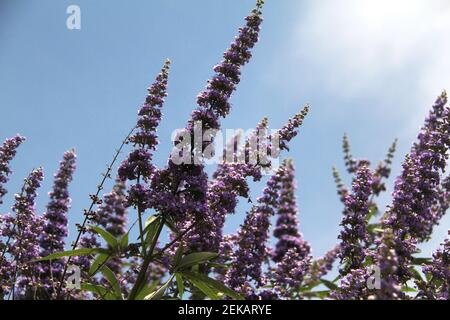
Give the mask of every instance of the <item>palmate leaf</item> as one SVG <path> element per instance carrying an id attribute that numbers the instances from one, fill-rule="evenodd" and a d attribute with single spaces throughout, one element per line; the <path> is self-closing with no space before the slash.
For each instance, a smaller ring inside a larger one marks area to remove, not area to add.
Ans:
<path id="1" fill-rule="evenodd" d="M 206 295 L 210 298 L 214 300 L 222 299 L 227 296 L 236 300 L 245 300 L 242 296 L 230 289 L 220 282 L 216 280 L 212 279 L 205 275 L 198 273 L 191 272 L 187 271 L 182 271 L 184 272 L 180 272 L 182 276 L 203 292 Z"/>
<path id="2" fill-rule="evenodd" d="M 110 250 L 102 248 L 83 248 L 79 249 L 72 250 L 56 253 L 54 253 L 42 258 L 31 261 L 34 262 L 38 262 L 43 261 L 54 260 L 65 257 L 78 256 L 90 255 L 102 253 L 106 254 L 110 254 Z"/>
<path id="3" fill-rule="evenodd" d="M 218 254 L 217 253 L 207 252 L 199 252 L 197 253 L 192 253 L 182 258 L 179 262 L 175 267 L 175 271 L 180 270 L 190 268 L 190 267 L 204 263 L 216 258 L 217 258 Z"/>

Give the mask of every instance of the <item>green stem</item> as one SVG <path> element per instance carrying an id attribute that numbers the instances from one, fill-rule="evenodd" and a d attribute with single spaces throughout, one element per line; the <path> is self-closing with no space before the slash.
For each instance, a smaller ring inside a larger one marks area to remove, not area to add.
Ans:
<path id="1" fill-rule="evenodd" d="M 163 216 L 159 226 L 156 234 L 152 242 L 152 244 L 149 250 L 145 256 L 141 269 L 138 275 L 135 283 L 132 289 L 128 298 L 130 300 L 134 300 L 142 287 L 145 285 L 147 278 L 147 272 L 148 268 L 154 257 L 153 252 L 157 244 L 160 235 L 163 228 L 165 224 L 165 217 Z"/>

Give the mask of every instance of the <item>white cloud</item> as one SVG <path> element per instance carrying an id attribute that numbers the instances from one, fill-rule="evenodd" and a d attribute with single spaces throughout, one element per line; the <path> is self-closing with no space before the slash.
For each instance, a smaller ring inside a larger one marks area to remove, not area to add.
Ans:
<path id="1" fill-rule="evenodd" d="M 351 108 L 362 101 L 369 101 L 378 108 L 384 116 L 393 117 L 398 125 L 398 137 L 402 140 L 408 140 L 415 136 L 417 130 L 430 106 L 442 89 L 450 90 L 450 0 L 313 0 L 301 6 L 301 16 L 286 46 L 291 49 L 289 60 L 301 64 L 292 69 L 305 71 L 307 76 L 302 83 L 310 93 L 319 90 L 329 99 L 351 102 L 347 104 L 339 104 L 339 109 Z M 450 216 L 446 217 L 436 231 L 436 238 L 425 246 L 425 251 L 429 251 L 440 243 L 446 233 Z M 347 109 L 345 113 L 350 114 L 351 110 Z"/>
<path id="2" fill-rule="evenodd" d="M 318 86 L 334 96 L 349 99 L 365 97 L 379 100 L 389 98 L 402 113 L 409 108 L 407 101 L 411 101 L 424 106 L 417 114 L 408 116 L 423 118 L 424 112 L 443 88 L 450 89 L 450 1 L 444 0 L 336 0 L 330 1 L 317 0 L 308 2 L 301 8 L 302 14 L 289 45 L 299 44 L 293 52 L 294 58 L 311 68 L 318 71 L 318 78 L 309 85 Z M 392 106 L 385 104 L 391 110 Z"/>

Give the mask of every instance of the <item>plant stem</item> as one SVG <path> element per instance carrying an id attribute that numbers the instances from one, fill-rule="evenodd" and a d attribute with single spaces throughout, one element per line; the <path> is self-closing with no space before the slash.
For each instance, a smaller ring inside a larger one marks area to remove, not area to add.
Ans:
<path id="1" fill-rule="evenodd" d="M 92 201 L 89 208 L 85 214 L 85 216 L 75 241 L 72 246 L 72 250 L 75 250 L 81 238 L 82 234 L 84 234 L 86 224 L 89 219 L 94 207 L 97 203 L 99 195 L 107 178 L 109 177 L 113 166 L 117 160 L 117 159 L 123 148 L 128 141 L 129 138 L 136 128 L 137 127 L 133 127 L 133 128 L 122 142 L 121 146 L 117 150 L 113 159 L 108 167 L 106 172 L 103 176 L 102 182 L 98 185 L 96 194 L 92 197 Z M 73 257 L 69 257 L 65 263 L 63 271 L 58 287 L 56 297 L 57 301 L 60 297 L 61 292 L 65 276 L 66 276 L 67 270 L 72 258 Z"/>
<path id="2" fill-rule="evenodd" d="M 163 216 L 159 226 L 156 234 L 152 242 L 152 244 L 149 250 L 145 256 L 141 269 L 138 274 L 136 281 L 131 291 L 128 300 L 134 300 L 138 293 L 141 288 L 145 285 L 147 278 L 147 271 L 150 264 L 154 257 L 153 252 L 157 244 L 158 239 L 165 224 L 166 218 Z"/>

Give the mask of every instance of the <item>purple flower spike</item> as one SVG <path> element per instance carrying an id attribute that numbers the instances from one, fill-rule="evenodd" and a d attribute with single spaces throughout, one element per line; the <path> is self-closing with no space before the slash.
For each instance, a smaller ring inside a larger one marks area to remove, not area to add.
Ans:
<path id="1" fill-rule="evenodd" d="M 50 199 L 47 209 L 43 217 L 44 221 L 44 225 L 43 232 L 40 237 L 39 243 L 41 248 L 41 256 L 44 257 L 53 253 L 64 251 L 65 239 L 68 234 L 67 223 L 68 221 L 67 216 L 71 200 L 69 196 L 68 188 L 69 184 L 72 180 L 74 172 L 76 168 L 76 155 L 74 149 L 64 153 L 58 172 L 54 175 L 54 183 L 52 192 L 49 193 Z M 63 260 L 42 263 L 41 280 L 47 290 L 53 285 L 52 279 L 60 279 L 64 264 Z"/>
<path id="2" fill-rule="evenodd" d="M 168 76 L 169 76 L 170 60 L 167 60 L 155 81 L 148 90 L 148 95 L 138 114 L 137 128 L 137 132 L 130 137 L 130 141 L 135 145 L 135 149 L 128 155 L 127 159 L 123 161 L 118 170 L 119 178 L 123 181 L 137 181 L 130 188 L 128 199 L 129 205 L 138 207 L 140 211 L 145 211 L 149 205 L 147 200 L 143 201 L 142 196 L 142 191 L 148 187 L 142 182 L 149 182 L 154 173 L 155 169 L 152 163 L 153 152 L 156 148 L 158 143 L 157 128 L 161 120 L 162 114 L 161 110 L 163 106 L 165 97 L 167 96 Z"/>
<path id="3" fill-rule="evenodd" d="M 279 171 L 280 177 L 280 193 L 277 206 L 277 214 L 278 218 L 274 232 L 274 235 L 278 240 L 272 260 L 276 262 L 281 262 L 291 248 L 293 249 L 295 254 L 298 255 L 299 259 L 306 259 L 310 254 L 310 246 L 299 232 L 299 222 L 297 216 L 298 213 L 295 192 L 296 187 L 294 166 L 292 160 L 286 160 L 283 164 Z"/>
<path id="4" fill-rule="evenodd" d="M 43 173 L 42 168 L 38 168 L 30 173 L 25 182 L 20 194 L 15 194 L 15 203 L 12 209 L 16 216 L 6 216 L 6 224 L 2 223 L 3 230 L 2 234 L 8 236 L 11 240 L 9 244 L 6 248 L 6 252 L 10 255 L 11 259 L 10 263 L 14 270 L 15 275 L 11 280 L 16 279 L 15 283 L 10 281 L 8 291 L 15 287 L 15 298 L 31 298 L 34 294 L 40 285 L 38 279 L 40 269 L 37 264 L 30 265 L 29 262 L 40 257 L 39 238 L 43 230 L 43 220 L 35 212 L 35 200 L 37 196 L 37 190 L 40 186 L 43 179 Z"/>
<path id="5" fill-rule="evenodd" d="M 3 204 L 2 198 L 7 192 L 3 185 L 7 183 L 8 177 L 11 173 L 11 169 L 9 167 L 9 162 L 15 157 L 17 148 L 25 141 L 25 138 L 19 135 L 17 135 L 12 138 L 5 140 L 2 146 L 0 146 L 0 204 Z"/>
<path id="6" fill-rule="evenodd" d="M 254 206 L 248 214 L 238 233 L 236 244 L 237 248 L 233 255 L 231 266 L 225 277 L 225 283 L 231 288 L 244 295 L 251 298 L 255 293 L 250 284 L 253 280 L 257 287 L 263 286 L 266 281 L 262 274 L 262 263 L 269 257 L 268 250 L 266 243 L 269 237 L 270 219 L 274 214 L 277 203 L 280 184 L 279 171 L 275 175 L 270 178 L 265 189 L 262 196 L 257 200 L 258 204 Z"/>
<path id="7" fill-rule="evenodd" d="M 344 267 L 340 272 L 345 275 L 350 269 L 358 269 L 365 258 L 365 247 L 367 240 L 367 236 L 366 227 L 367 223 L 366 218 L 369 212 L 369 198 L 372 191 L 371 187 L 372 183 L 372 174 L 370 170 L 367 166 L 360 166 L 356 172 L 356 176 L 353 182 L 352 189 L 352 193 L 345 197 L 345 206 L 344 217 L 342 223 L 343 229 L 339 237 L 341 244 L 340 257 L 345 263 Z"/>

